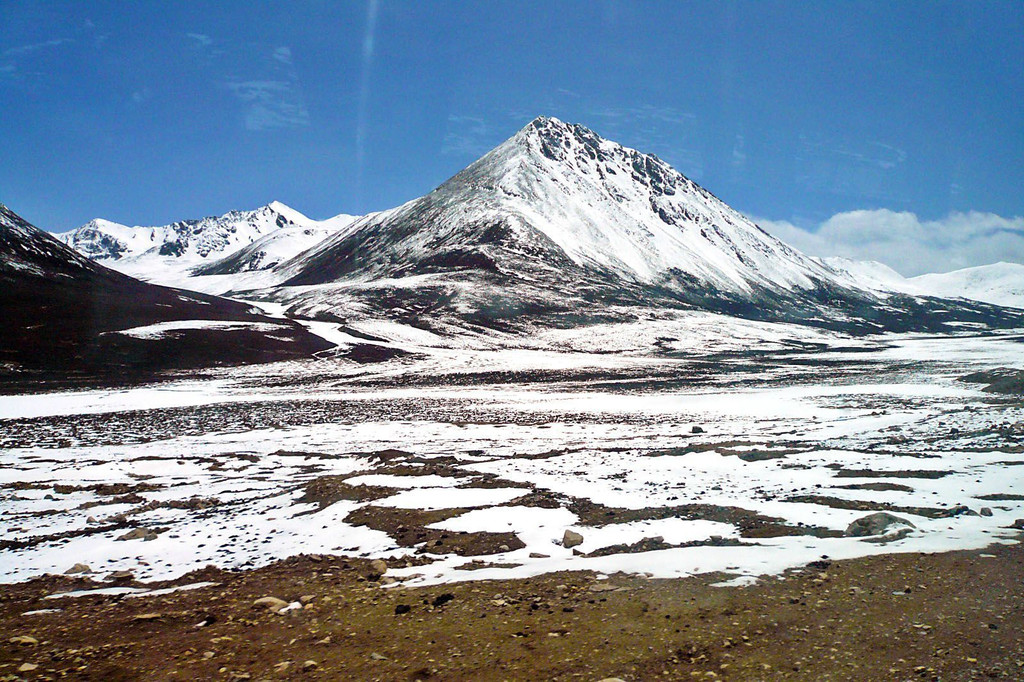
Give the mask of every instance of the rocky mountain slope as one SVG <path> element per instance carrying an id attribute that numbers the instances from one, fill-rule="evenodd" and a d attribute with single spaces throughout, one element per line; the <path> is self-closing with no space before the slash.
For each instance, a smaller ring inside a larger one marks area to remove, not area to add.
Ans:
<path id="1" fill-rule="evenodd" d="M 144 374 L 166 369 L 258 362 L 305 356 L 331 345 L 292 322 L 270 318 L 248 305 L 211 296 L 148 284 L 114 271 L 80 255 L 0 204 L 0 308 L 4 313 L 4 323 L 0 327 L 0 375 L 5 383 L 28 377 L 67 379 L 105 374 L 123 380 L 133 373 Z"/>
<path id="2" fill-rule="evenodd" d="M 633 317 L 637 307 L 699 308 L 757 319 L 781 320 L 860 331 L 888 329 L 942 329 L 949 319 L 998 325 L 1007 323 L 1004 314 L 988 306 L 955 306 L 905 294 L 880 296 L 876 285 L 860 283 L 856 274 L 837 270 L 784 244 L 656 157 L 605 140 L 583 126 L 541 117 L 429 194 L 397 208 L 357 220 L 334 236 L 273 270 L 283 288 L 270 293 L 300 315 L 338 317 L 340 309 L 384 310 L 409 322 L 430 326 L 442 319 L 508 329 L 524 329 L 534 324 L 557 325 Z"/>

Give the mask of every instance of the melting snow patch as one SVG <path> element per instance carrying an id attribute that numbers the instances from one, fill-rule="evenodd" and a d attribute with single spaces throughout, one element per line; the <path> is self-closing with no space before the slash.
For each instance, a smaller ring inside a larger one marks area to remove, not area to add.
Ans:
<path id="1" fill-rule="evenodd" d="M 183 320 L 165 322 L 106 333 L 113 333 L 140 339 L 157 339 L 178 331 L 193 330 L 213 330 L 224 331 L 246 329 L 265 332 L 282 331 L 288 327 L 271 323 L 255 322 L 212 320 Z"/>

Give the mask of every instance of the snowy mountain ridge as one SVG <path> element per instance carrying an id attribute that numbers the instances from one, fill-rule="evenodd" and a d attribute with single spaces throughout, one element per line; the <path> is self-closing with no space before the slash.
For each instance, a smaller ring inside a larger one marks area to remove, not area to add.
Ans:
<path id="1" fill-rule="evenodd" d="M 936 295 L 950 298 L 964 298 L 987 302 L 993 304 L 1024 309 L 1024 264 L 1003 262 L 962 269 L 945 273 L 934 273 L 917 276 L 907 280 L 917 286 Z"/>
<path id="2" fill-rule="evenodd" d="M 275 200 L 268 205 L 249 211 L 232 211 L 223 215 L 180 221 L 165 226 L 128 226 L 102 219 L 95 219 L 77 229 L 55 235 L 60 240 L 87 256 L 119 271 L 146 279 L 159 281 L 178 280 L 193 268 L 205 266 L 237 252 L 265 238 L 262 248 L 253 249 L 239 267 L 243 270 L 264 269 L 292 256 L 352 221 L 355 217 L 343 214 L 324 221 L 316 221 Z"/>
<path id="3" fill-rule="evenodd" d="M 679 279 L 737 294 L 751 294 L 756 288 L 785 289 L 813 287 L 816 280 L 831 278 L 829 269 L 773 238 L 711 194 L 655 157 L 603 139 L 582 126 L 540 116 L 509 139 L 426 196 L 351 225 L 349 230 L 281 268 L 292 284 L 324 283 L 347 275 L 384 276 L 434 269 L 446 261 L 488 264 L 500 270 L 518 257 L 543 255 L 546 262 L 628 282 L 670 286 Z"/>
<path id="4" fill-rule="evenodd" d="M 426 195 L 389 210 L 360 217 L 342 216 L 318 223 L 276 202 L 260 209 L 158 228 L 134 228 L 94 222 L 92 229 L 65 236 L 86 253 L 105 255 L 118 270 L 179 287 L 273 303 L 293 316 L 334 322 L 364 315 L 436 330 L 484 328 L 519 334 L 550 326 L 573 326 L 634 319 L 640 309 L 706 310 L 754 320 L 791 322 L 860 333 L 947 329 L 948 324 L 1008 325 L 1006 313 L 983 303 L 941 301 L 882 265 L 808 257 L 776 238 L 658 158 L 604 139 L 584 126 L 539 116 L 498 146 Z"/>

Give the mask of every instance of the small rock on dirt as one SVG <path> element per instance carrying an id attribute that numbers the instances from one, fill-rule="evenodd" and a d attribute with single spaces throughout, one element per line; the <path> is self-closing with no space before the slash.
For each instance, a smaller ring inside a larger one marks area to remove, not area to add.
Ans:
<path id="1" fill-rule="evenodd" d="M 571 548 L 582 544 L 584 540 L 583 535 L 571 530 L 566 530 L 564 533 L 562 543 L 564 547 Z"/>
<path id="2" fill-rule="evenodd" d="M 18 672 L 31 672 L 37 669 L 39 665 L 25 662 L 17 668 Z"/>
<path id="3" fill-rule="evenodd" d="M 432 602 L 432 606 L 437 607 L 441 606 L 455 599 L 454 594 L 450 593 L 444 593 L 437 596 Z"/>
<path id="4" fill-rule="evenodd" d="M 376 559 L 370 562 L 370 569 L 367 577 L 374 580 L 386 573 L 388 568 L 387 564 L 384 560 Z"/>
<path id="5" fill-rule="evenodd" d="M 274 613 L 278 613 L 290 605 L 288 602 L 272 596 L 267 596 L 262 598 L 258 599 L 253 602 L 253 607 L 256 608 L 262 607 Z"/>
<path id="6" fill-rule="evenodd" d="M 86 564 L 82 563 L 76 563 L 64 573 L 67 575 L 78 574 L 87 574 L 93 572 L 90 567 Z"/>
<path id="7" fill-rule="evenodd" d="M 312 660 L 306 660 L 302 665 L 302 671 L 310 671 L 315 669 L 319 667 L 319 665 L 316 661 Z"/>
<path id="8" fill-rule="evenodd" d="M 24 635 L 19 636 L 11 637 L 8 641 L 13 644 L 24 645 L 29 645 L 29 646 L 38 644 L 38 640 L 32 636 Z"/>

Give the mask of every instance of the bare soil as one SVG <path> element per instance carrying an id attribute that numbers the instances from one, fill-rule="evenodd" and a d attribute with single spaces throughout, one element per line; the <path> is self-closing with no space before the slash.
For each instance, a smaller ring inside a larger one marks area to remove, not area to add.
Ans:
<path id="1" fill-rule="evenodd" d="M 246 573 L 208 569 L 175 582 L 214 581 L 216 586 L 158 596 L 43 599 L 47 595 L 90 585 L 86 579 L 55 575 L 5 587 L 0 598 L 0 679 L 165 680 L 597 680 L 615 676 L 623 680 L 1024 680 L 1024 546 L 998 545 L 979 551 L 892 555 L 834 562 L 826 559 L 750 587 L 711 587 L 722 575 L 663 581 L 615 574 L 604 581 L 589 573 L 552 574 L 529 579 L 412 588 L 378 579 L 369 561 L 322 556 L 297 557 Z M 281 616 L 252 603 L 266 595 L 306 605 Z M 24 615 L 28 611 L 57 608 L 59 612 Z M 16 637 L 32 637 L 37 643 L 11 642 Z M 39 667 L 18 673 L 25 662 Z"/>

